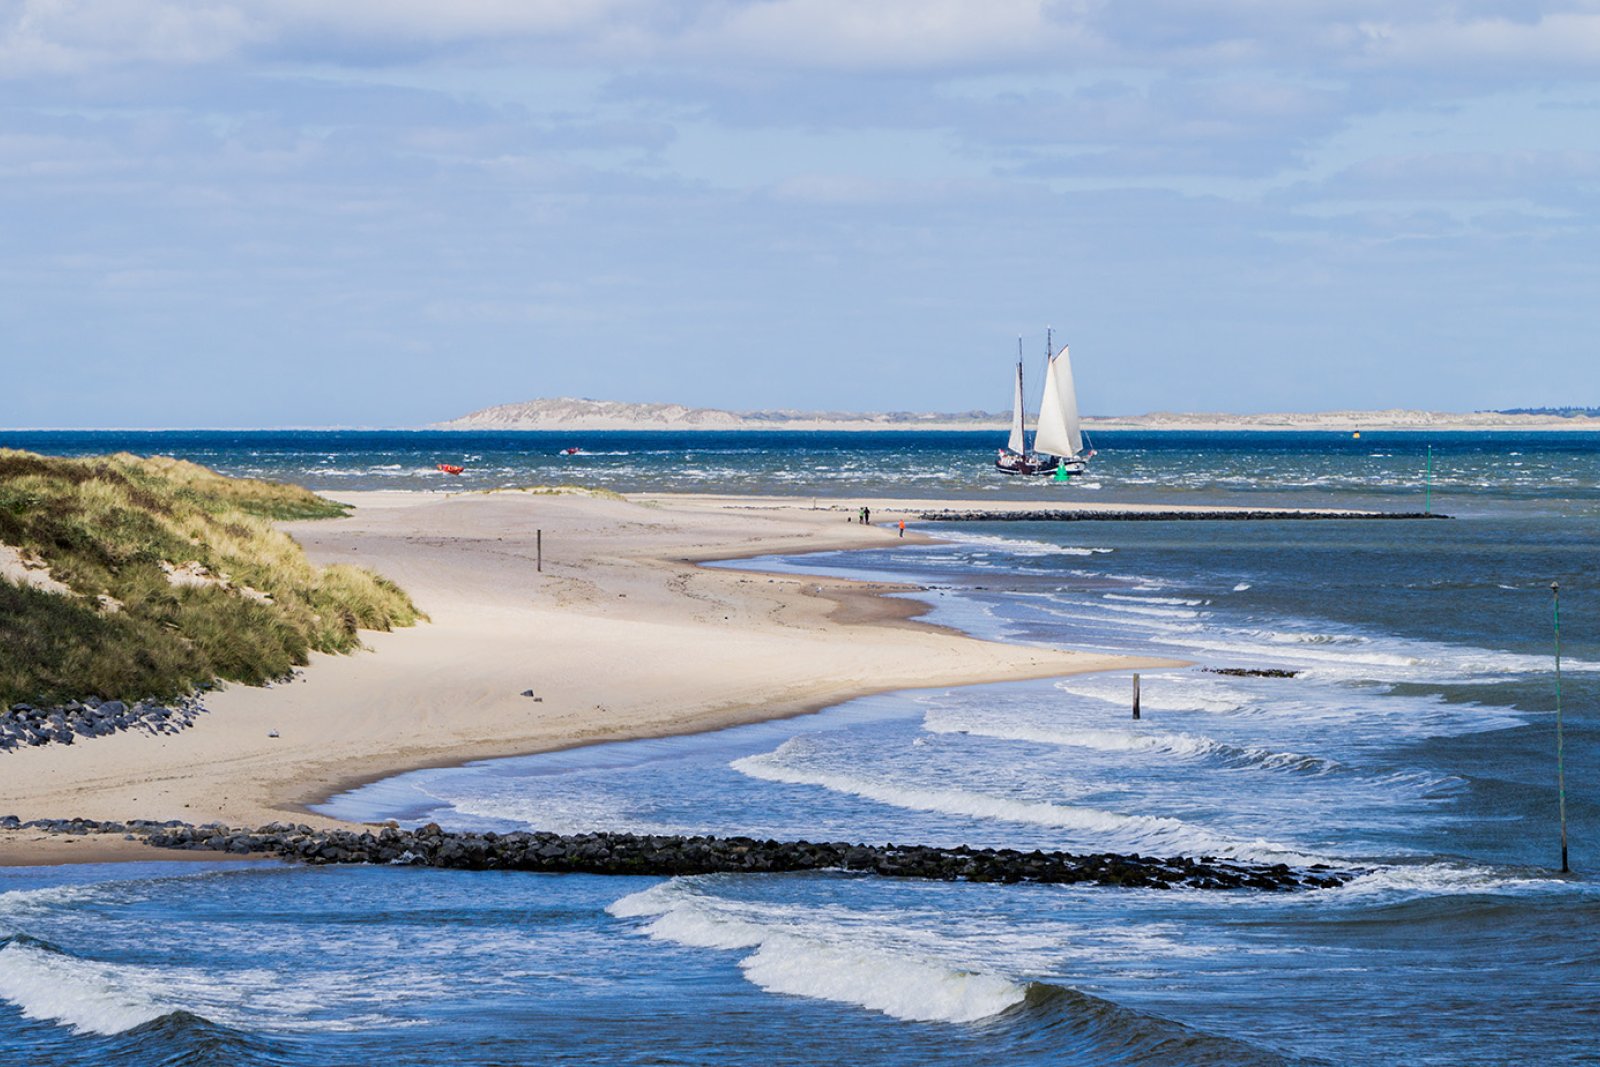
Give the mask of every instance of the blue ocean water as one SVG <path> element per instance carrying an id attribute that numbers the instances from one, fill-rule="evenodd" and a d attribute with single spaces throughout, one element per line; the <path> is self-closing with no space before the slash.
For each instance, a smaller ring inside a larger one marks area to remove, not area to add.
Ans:
<path id="1" fill-rule="evenodd" d="M 932 620 L 998 640 L 1167 655 L 1196 666 L 1142 673 L 1144 718 L 1131 721 L 1127 673 L 876 696 L 808 716 L 691 737 L 632 742 L 401 775 L 329 800 L 330 814 L 474 828 L 612 829 L 1218 855 L 1359 866 L 1370 872 L 1340 890 L 1292 895 L 897 882 L 839 874 L 640 879 L 387 869 L 169 864 L 0 871 L 0 1063 L 456 1064 L 553 1063 L 967 1063 L 1170 1064 L 1595 1062 L 1600 1017 L 1600 560 L 1600 442 L 1577 435 L 1434 440 L 1436 508 L 1460 516 L 1449 522 L 938 524 L 942 544 L 748 561 L 736 566 L 896 578 L 922 586 Z M 1202 501 L 1414 502 L 1427 439 L 1351 442 L 1331 435 L 1239 435 L 1208 466 L 1203 438 L 1103 441 L 1092 482 L 1048 490 L 1002 482 L 993 494 Z M 649 473 L 653 488 L 798 491 L 769 472 L 799 470 L 817 490 L 964 495 L 987 483 L 979 441 L 934 434 L 927 442 L 766 441 L 745 459 L 726 441 L 714 459 L 674 457 Z M 381 452 L 370 439 L 332 453 L 323 435 L 262 465 L 258 440 L 232 445 L 184 434 L 151 448 L 322 486 Z M 1550 581 L 1562 582 L 1565 755 L 1573 876 L 1558 874 Z M 585 484 L 643 488 L 643 472 L 593 467 Z M 1205 667 L 1297 670 L 1295 678 L 1235 677 Z M 393 461 L 422 470 L 434 441 Z M 693 483 L 701 471 L 734 471 L 721 484 Z M 914 479 L 947 470 L 937 489 Z"/>
<path id="2" fill-rule="evenodd" d="M 996 477 L 990 462 L 1001 436 L 982 432 L 622 432 L 292 431 L 0 431 L 0 446 L 69 456 L 119 451 L 175 455 L 235 475 L 288 480 L 320 490 L 359 489 L 439 490 L 575 484 L 628 492 L 709 492 L 1056 500 L 1065 492 L 1094 499 L 1175 503 L 1324 503 L 1422 506 L 1430 477 L 1428 451 L 1433 450 L 1431 484 L 1457 513 L 1512 503 L 1589 508 L 1600 502 L 1600 472 L 1595 471 L 1595 435 L 1581 432 L 1514 434 L 1365 432 L 1359 439 L 1345 433 L 1173 432 L 1104 432 L 1094 438 L 1101 452 L 1089 473 L 1066 488 L 1044 480 Z M 437 471 L 439 462 L 465 467 L 460 477 Z"/>

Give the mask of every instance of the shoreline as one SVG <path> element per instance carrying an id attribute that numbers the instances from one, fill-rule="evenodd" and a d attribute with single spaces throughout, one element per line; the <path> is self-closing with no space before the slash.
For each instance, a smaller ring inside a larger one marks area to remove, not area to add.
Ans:
<path id="1" fill-rule="evenodd" d="M 713 561 L 932 541 L 923 535 L 843 522 L 841 512 L 793 498 L 560 495 L 515 492 L 439 494 L 376 491 L 339 495 L 357 506 L 350 517 L 288 526 L 317 563 L 360 562 L 398 581 L 435 620 L 407 630 L 362 635 L 371 650 L 344 657 L 320 655 L 291 681 L 259 689 L 233 685 L 207 696 L 210 713 L 179 735 L 123 734 L 0 756 L 0 813 L 32 818 L 148 819 L 254 825 L 285 819 L 335 827 L 349 825 L 308 810 L 347 789 L 411 770 L 559 750 L 594 743 L 696 733 L 807 714 L 873 693 L 1176 665 L 1170 658 L 1109 656 L 984 641 L 918 620 L 930 606 L 890 594 L 917 590 L 916 586 L 704 566 Z M 0 833 L 0 863 L 57 863 L 88 854 Z M 883 519 L 914 518 L 915 501 L 868 501 Z M 136 840 L 92 859 L 161 859 Z M 536 571 L 536 531 L 543 531 L 544 572 Z"/>

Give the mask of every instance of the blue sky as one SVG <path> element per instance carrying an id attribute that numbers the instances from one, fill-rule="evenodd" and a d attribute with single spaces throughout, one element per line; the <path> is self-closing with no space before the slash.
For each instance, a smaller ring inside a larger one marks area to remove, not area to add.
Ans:
<path id="1" fill-rule="evenodd" d="M 1541 3 L 1337 0 L 759 0 L 451 0 L 0 0 L 0 426 L 418 425 L 498 402 L 562 395 L 749 408 L 957 410 L 1008 406 L 1008 362 L 1021 332 L 1037 365 L 1047 322 L 1071 343 L 1088 413 L 1600 404 L 1600 0 Z"/>

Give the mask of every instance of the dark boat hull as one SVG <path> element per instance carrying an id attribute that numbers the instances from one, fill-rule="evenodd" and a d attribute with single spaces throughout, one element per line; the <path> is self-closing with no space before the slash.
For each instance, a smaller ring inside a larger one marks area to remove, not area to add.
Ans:
<path id="1" fill-rule="evenodd" d="M 1009 463 L 999 460 L 995 462 L 995 467 L 1000 473 L 1016 476 L 1050 476 L 1055 474 L 1059 466 L 1059 460 L 1053 458 L 1047 461 L 1023 459 L 1019 457 Z"/>
<path id="2" fill-rule="evenodd" d="M 1086 461 L 1082 459 L 1063 459 L 1056 457 L 1041 459 L 1034 457 L 1021 457 L 1013 454 L 997 460 L 994 467 L 1001 473 L 1016 476 L 1055 476 L 1059 470 L 1064 470 L 1068 475 L 1082 473 L 1086 468 Z"/>

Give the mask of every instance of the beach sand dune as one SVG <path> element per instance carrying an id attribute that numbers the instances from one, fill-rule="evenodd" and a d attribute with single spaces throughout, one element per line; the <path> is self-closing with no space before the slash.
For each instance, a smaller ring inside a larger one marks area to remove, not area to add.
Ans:
<path id="1" fill-rule="evenodd" d="M 0 756 L 0 811 L 28 818 L 173 819 L 255 825 L 278 819 L 311 821 L 304 808 L 353 785 L 407 769 L 549 750 L 592 742 L 698 731 L 811 711 L 866 693 L 1151 666 L 1166 662 L 985 642 L 913 621 L 921 606 L 879 594 L 905 588 L 703 567 L 697 563 L 721 558 L 891 544 L 895 530 L 846 522 L 853 509 L 812 509 L 807 502 L 724 498 L 640 498 L 523 492 L 450 494 L 350 493 L 351 518 L 289 525 L 314 561 L 366 565 L 397 581 L 432 619 L 412 629 L 363 635 L 371 651 L 348 657 L 320 656 L 293 680 L 266 688 L 232 686 L 207 696 L 210 711 L 190 731 L 159 737 L 129 733 L 70 746 L 52 745 Z M 30 855 L 26 836 L 9 835 L 0 852 Z M 877 516 L 893 522 L 907 505 L 877 503 Z M 68 847 L 57 846 L 37 861 L 57 863 Z M 543 572 L 536 568 L 542 530 Z"/>

